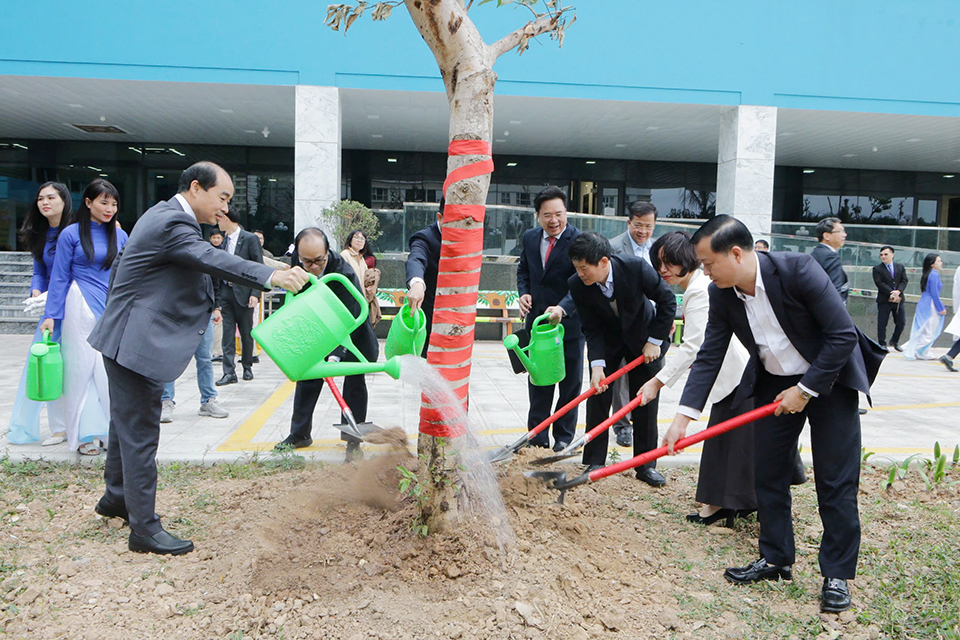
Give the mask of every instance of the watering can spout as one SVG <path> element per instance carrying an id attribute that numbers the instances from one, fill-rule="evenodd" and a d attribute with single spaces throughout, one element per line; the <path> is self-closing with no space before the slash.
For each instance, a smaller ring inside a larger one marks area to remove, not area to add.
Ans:
<path id="1" fill-rule="evenodd" d="M 395 379 L 399 378 L 401 365 L 399 357 L 389 358 L 386 362 L 327 362 L 323 361 L 316 364 L 300 377 L 300 380 L 307 380 L 341 376 L 360 375 L 368 373 L 374 373 L 385 372 Z"/>
<path id="2" fill-rule="evenodd" d="M 514 352 L 520 360 L 527 371 L 536 376 L 536 365 L 519 346 L 519 340 L 517 336 L 513 334 L 506 337 L 503 341 L 504 346 Z"/>

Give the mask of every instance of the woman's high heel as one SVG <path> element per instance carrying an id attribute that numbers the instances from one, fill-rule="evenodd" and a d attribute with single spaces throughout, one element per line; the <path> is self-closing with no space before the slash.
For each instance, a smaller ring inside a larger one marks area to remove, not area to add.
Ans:
<path id="1" fill-rule="evenodd" d="M 733 528 L 735 519 L 737 515 L 736 510 L 723 508 L 717 511 L 709 516 L 703 517 L 696 513 L 690 514 L 686 516 L 686 521 L 707 526 L 708 526 L 722 519 L 726 519 L 724 526 L 729 528 Z"/>

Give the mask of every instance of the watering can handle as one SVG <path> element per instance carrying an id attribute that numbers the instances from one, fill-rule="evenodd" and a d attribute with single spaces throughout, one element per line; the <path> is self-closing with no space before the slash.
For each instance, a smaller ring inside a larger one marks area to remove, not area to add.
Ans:
<path id="1" fill-rule="evenodd" d="M 305 287 L 301 288 L 299 292 L 286 291 L 284 300 L 286 301 L 302 292 L 307 288 Z M 308 280 L 311 285 L 318 283 L 318 279 L 315 275 L 308 273 Z"/>
<path id="2" fill-rule="evenodd" d="M 535 319 L 531 328 L 531 333 L 534 332 L 538 324 L 545 320 L 549 320 L 550 314 L 546 313 L 539 316 Z"/>
<path id="3" fill-rule="evenodd" d="M 42 333 L 42 341 L 47 344 L 51 344 L 52 343 L 51 336 L 51 331 L 48 329 L 44 329 Z"/>
<path id="4" fill-rule="evenodd" d="M 361 311 L 359 316 L 355 318 L 361 323 L 367 319 L 369 311 L 367 301 L 363 294 L 355 288 L 347 277 L 339 273 L 330 273 L 319 279 L 320 283 L 325 283 L 331 280 L 335 280 L 341 283 L 348 293 L 352 295 L 358 303 Z"/>

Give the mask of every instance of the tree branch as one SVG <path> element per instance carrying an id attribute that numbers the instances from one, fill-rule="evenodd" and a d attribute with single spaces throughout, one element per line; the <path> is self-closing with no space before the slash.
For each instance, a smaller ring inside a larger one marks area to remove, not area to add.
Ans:
<path id="1" fill-rule="evenodd" d="M 489 49 L 495 59 L 521 45 L 526 49 L 526 44 L 530 39 L 542 34 L 556 31 L 561 16 L 564 10 L 555 13 L 542 15 L 527 24 L 490 45 Z"/>

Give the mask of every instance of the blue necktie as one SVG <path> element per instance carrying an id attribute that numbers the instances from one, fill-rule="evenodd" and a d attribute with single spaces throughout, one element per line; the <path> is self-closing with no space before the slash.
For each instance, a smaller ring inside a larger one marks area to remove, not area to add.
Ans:
<path id="1" fill-rule="evenodd" d="M 892 279 L 894 278 L 894 267 L 892 262 L 888 267 L 889 272 Z"/>

